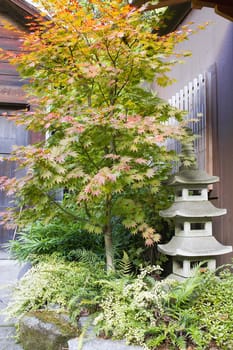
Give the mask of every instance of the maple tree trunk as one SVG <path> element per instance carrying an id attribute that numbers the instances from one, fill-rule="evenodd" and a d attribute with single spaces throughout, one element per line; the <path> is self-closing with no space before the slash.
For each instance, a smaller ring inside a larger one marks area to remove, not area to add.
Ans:
<path id="1" fill-rule="evenodd" d="M 111 197 L 108 197 L 106 201 L 106 217 L 107 221 L 105 226 L 104 227 L 104 232 L 105 250 L 106 258 L 107 272 L 113 271 L 115 270 L 114 261 L 114 257 L 112 239 L 112 234 L 111 215 Z"/>
<path id="2" fill-rule="evenodd" d="M 104 232 L 105 248 L 106 259 L 107 269 L 108 272 L 113 271 L 115 270 L 114 261 L 112 239 L 112 233 L 110 228 L 110 230 L 106 228 L 106 231 Z"/>

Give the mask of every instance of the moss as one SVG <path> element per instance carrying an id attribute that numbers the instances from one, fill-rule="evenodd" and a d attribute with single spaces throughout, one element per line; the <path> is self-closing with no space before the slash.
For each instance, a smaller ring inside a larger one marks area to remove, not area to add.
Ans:
<path id="1" fill-rule="evenodd" d="M 68 314 L 62 313 L 62 314 L 55 311 L 49 310 L 37 310 L 35 311 L 31 311 L 26 314 L 26 316 L 31 317 L 35 317 L 44 323 L 50 323 L 54 325 L 58 328 L 62 335 L 66 336 L 68 334 L 72 334 L 77 337 L 78 332 L 78 328 L 74 327 L 69 320 Z"/>
<path id="2" fill-rule="evenodd" d="M 25 316 L 20 319 L 19 326 L 19 340 L 22 345 L 24 350 L 30 350 L 34 349 L 39 350 L 59 350 L 67 346 L 68 340 L 72 338 L 77 337 L 79 331 L 77 327 L 72 326 L 66 314 L 60 314 L 56 311 L 40 310 L 28 312 Z"/>

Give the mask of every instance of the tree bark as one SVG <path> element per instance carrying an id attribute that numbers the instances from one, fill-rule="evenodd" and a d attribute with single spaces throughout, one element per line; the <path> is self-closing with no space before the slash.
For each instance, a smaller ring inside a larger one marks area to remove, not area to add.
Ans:
<path id="1" fill-rule="evenodd" d="M 112 232 L 107 229 L 104 233 L 105 246 L 106 262 L 107 268 L 107 272 L 115 271 L 114 260 L 113 248 L 112 241 Z"/>
<path id="2" fill-rule="evenodd" d="M 104 234 L 105 246 L 106 262 L 107 268 L 107 272 L 115 271 L 114 260 L 114 256 L 112 238 L 112 233 L 111 214 L 111 196 L 108 196 L 106 200 L 106 224 L 104 227 Z"/>

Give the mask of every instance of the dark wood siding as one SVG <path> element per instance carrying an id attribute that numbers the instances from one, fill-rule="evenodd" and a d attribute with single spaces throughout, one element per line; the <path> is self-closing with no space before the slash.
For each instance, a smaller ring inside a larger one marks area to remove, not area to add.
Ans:
<path id="1" fill-rule="evenodd" d="M 0 155 L 6 157 L 10 154 L 14 145 L 26 145 L 28 142 L 28 132 L 21 126 L 16 126 L 14 122 L 9 118 L 7 119 L 5 113 L 9 116 L 19 109 L 25 108 L 27 104 L 22 86 L 23 84 L 17 72 L 17 70 L 4 59 L 0 59 Z M 0 8 L 0 48 L 7 50 L 18 52 L 20 48 L 20 44 L 19 35 L 15 32 L 10 31 L 4 28 L 3 24 L 4 20 L 11 21 L 5 13 L 1 12 L 2 8 Z M 15 177 L 16 164 L 6 160 L 0 163 L 0 176 Z M 0 193 L 0 212 L 6 211 L 8 207 L 12 205 L 13 198 L 8 198 L 2 190 Z M 13 238 L 14 232 L 13 230 L 8 230 L 2 226 L 0 226 L 0 243 L 4 243 Z"/>
<path id="2" fill-rule="evenodd" d="M 4 59 L 0 59 L 0 103 L 26 103 L 26 98 L 22 87 L 24 83 L 20 78 L 17 72 L 16 68 L 11 65 Z M 0 7 L 0 48 L 8 51 L 19 52 L 21 44 L 20 38 L 18 33 L 4 28 L 4 21 L 7 21 L 11 23 L 11 21 L 7 14 L 1 11 Z"/>
<path id="3" fill-rule="evenodd" d="M 15 145 L 28 145 L 28 132 L 21 126 L 16 126 L 14 122 L 10 118 L 11 115 L 25 107 L 26 106 L 21 105 L 17 105 L 13 104 L 8 105 L 0 104 L 0 156 L 7 158 Z M 0 176 L 6 176 L 10 178 L 16 176 L 16 172 L 17 168 L 15 163 L 6 160 L 0 163 Z M 0 212 L 4 212 L 13 204 L 12 202 L 13 198 L 5 195 L 4 191 L 0 191 Z M 13 230 L 8 230 L 2 226 L 0 226 L 0 243 L 4 243 L 13 238 L 14 233 Z"/>
<path id="4" fill-rule="evenodd" d="M 5 162 L 1 162 L 0 169 L 0 176 L 2 176 L 13 177 L 15 172 L 15 164 L 7 161 L 3 161 Z M 14 230 L 10 229 L 6 229 L 3 225 L 0 225 L 0 245 L 7 242 L 11 239 L 13 239 L 14 234 Z M 9 206 L 13 205 L 12 204 L 11 202 L 12 198 L 6 196 L 4 192 L 0 190 L 0 213 L 5 212 Z"/>

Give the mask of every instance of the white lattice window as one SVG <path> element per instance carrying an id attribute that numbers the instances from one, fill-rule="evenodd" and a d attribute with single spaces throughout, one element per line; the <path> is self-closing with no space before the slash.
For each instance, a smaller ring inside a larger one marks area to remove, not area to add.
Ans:
<path id="1" fill-rule="evenodd" d="M 193 132 L 197 137 L 194 142 L 194 145 L 198 163 L 199 168 L 202 169 L 209 170 L 208 157 L 209 148 L 207 144 L 209 142 L 206 136 L 210 134 L 207 131 L 207 79 L 205 74 L 201 74 L 196 78 L 190 82 L 182 89 L 174 95 L 169 99 L 169 104 L 181 110 L 187 111 L 186 119 L 188 120 L 188 125 L 193 131 Z M 173 149 L 180 153 L 181 147 L 179 143 L 173 140 L 169 140 L 167 145 L 169 149 Z M 176 119 L 170 119 L 169 124 L 177 123 Z"/>

